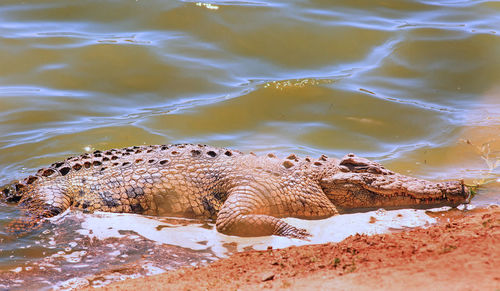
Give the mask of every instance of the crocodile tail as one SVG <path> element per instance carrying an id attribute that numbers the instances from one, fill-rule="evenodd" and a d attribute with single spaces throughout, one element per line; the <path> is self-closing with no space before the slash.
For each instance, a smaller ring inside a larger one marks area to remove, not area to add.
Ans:
<path id="1" fill-rule="evenodd" d="M 0 200 L 2 200 L 11 203 L 17 203 L 21 201 L 23 197 L 33 189 L 33 185 L 37 184 L 41 177 L 48 175 L 53 173 L 54 171 L 50 169 L 41 169 L 34 175 L 29 176 L 22 180 L 15 180 L 8 184 L 0 188 Z"/>
<path id="2" fill-rule="evenodd" d="M 22 211 L 26 212 L 18 218 L 13 220 L 7 224 L 6 229 L 7 233 L 12 233 L 18 235 L 18 236 L 35 230 L 39 228 L 42 224 L 42 219 L 35 217 L 33 212 L 29 212 L 25 210 Z M 18 181 L 14 181 L 9 184 L 0 187 L 0 200 L 9 203 L 19 203 L 22 198 L 25 197 L 25 185 L 24 185 Z"/>
<path id="3" fill-rule="evenodd" d="M 4 186 L 0 187 L 1 200 L 11 203 L 18 203 L 21 199 L 23 196 L 24 191 L 25 187 L 27 186 L 19 181 L 14 181 Z"/>
<path id="4" fill-rule="evenodd" d="M 36 230 L 40 228 L 44 223 L 48 217 L 51 217 L 60 213 L 60 208 L 51 206 L 44 203 L 40 200 L 29 196 L 25 196 L 21 202 L 20 205 L 22 213 L 19 217 L 13 220 L 8 224 L 6 228 L 7 232 L 12 233 L 19 235 L 25 234 Z"/>

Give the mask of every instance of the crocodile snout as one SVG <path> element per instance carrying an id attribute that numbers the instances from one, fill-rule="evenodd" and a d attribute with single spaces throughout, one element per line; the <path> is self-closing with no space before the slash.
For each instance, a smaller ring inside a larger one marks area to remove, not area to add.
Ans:
<path id="1" fill-rule="evenodd" d="M 465 184 L 463 180 L 459 180 L 461 181 L 447 182 L 445 184 L 440 187 L 443 194 L 443 198 L 445 198 L 450 201 L 456 203 L 467 203 L 470 201 L 471 195 L 471 191 Z"/>

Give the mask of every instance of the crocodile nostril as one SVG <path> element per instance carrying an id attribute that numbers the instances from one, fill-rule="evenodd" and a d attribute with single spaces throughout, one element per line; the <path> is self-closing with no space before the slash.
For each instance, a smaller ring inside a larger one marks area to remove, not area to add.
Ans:
<path id="1" fill-rule="evenodd" d="M 382 172 L 383 171 L 379 168 L 375 167 L 371 166 L 373 167 L 369 167 L 368 170 L 369 173 L 377 174 L 381 174 Z"/>

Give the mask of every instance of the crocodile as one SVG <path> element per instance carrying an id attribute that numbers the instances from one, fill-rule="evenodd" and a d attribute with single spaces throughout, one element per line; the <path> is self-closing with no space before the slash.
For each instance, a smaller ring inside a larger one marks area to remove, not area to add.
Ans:
<path id="1" fill-rule="evenodd" d="M 146 215 L 196 218 L 214 220 L 218 232 L 229 235 L 246 236 L 275 235 L 305 239 L 309 236 L 307 231 L 288 224 L 281 218 L 290 217 L 306 219 L 321 219 L 344 213 L 382 208 L 426 208 L 443 205 L 456 206 L 468 201 L 471 191 L 462 181 L 433 182 L 402 175 L 389 170 L 378 163 L 349 153 L 340 160 L 323 155 L 318 158 L 302 157 L 292 154 L 282 159 L 273 154 L 259 155 L 229 149 L 197 144 L 168 145 L 134 146 L 121 149 L 99 150 L 66 159 L 55 163 L 22 180 L 12 182 L 1 189 L 3 200 L 7 202 L 18 203 L 24 214 L 11 222 L 7 228 L 14 233 L 24 233 L 38 228 L 47 218 L 55 216 L 70 208 L 82 209 L 86 212 L 98 211 L 142 214 Z"/>

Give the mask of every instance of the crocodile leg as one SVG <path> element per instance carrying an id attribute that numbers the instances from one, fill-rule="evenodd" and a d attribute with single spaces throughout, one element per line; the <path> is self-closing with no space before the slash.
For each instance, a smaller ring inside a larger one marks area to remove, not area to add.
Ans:
<path id="1" fill-rule="evenodd" d="M 338 213 L 334 206 L 320 189 L 309 189 L 309 191 L 301 191 L 298 189 L 292 189 L 288 201 L 281 201 L 278 199 L 269 202 L 268 197 L 280 197 L 277 195 L 269 195 L 269 193 L 264 193 L 265 189 L 260 189 L 249 186 L 238 187 L 232 191 L 219 212 L 216 222 L 216 227 L 219 232 L 230 235 L 245 236 L 255 236 L 276 235 L 294 238 L 305 239 L 310 235 L 306 230 L 297 228 L 276 217 L 284 217 L 284 214 L 289 217 L 298 217 L 319 218 L 332 216 Z M 301 201 L 304 197 L 302 196 L 307 196 L 308 202 L 317 205 L 306 205 L 311 210 L 322 209 L 318 212 L 314 211 L 307 211 Z M 296 210 L 292 212 L 283 211 L 282 205 L 286 203 L 288 208 Z"/>
<path id="2" fill-rule="evenodd" d="M 292 238 L 306 239 L 310 234 L 304 229 L 297 228 L 287 223 L 280 219 L 267 215 L 253 214 L 241 215 L 237 215 L 228 219 L 230 221 L 224 221 L 224 213 L 217 218 L 216 228 L 219 232 L 230 235 L 243 236 L 258 236 L 275 235 L 284 236 Z"/>

